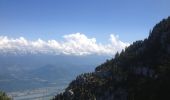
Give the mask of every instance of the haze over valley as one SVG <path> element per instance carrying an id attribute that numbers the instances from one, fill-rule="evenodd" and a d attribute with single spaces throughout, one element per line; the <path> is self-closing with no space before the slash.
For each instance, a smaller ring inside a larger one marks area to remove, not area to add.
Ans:
<path id="1" fill-rule="evenodd" d="M 170 99 L 169 93 L 170 89 L 170 67 L 170 16 L 169 14 L 170 10 L 170 0 L 130 0 L 126 1 L 122 0 L 0 0 L 0 100 L 165 100 Z"/>

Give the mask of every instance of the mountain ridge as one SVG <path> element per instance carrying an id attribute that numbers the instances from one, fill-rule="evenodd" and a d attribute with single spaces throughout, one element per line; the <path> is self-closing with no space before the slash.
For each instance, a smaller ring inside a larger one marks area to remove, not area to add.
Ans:
<path id="1" fill-rule="evenodd" d="M 155 25 L 152 31 L 150 31 L 149 37 L 142 41 L 137 41 L 132 44 L 120 53 L 121 54 L 117 53 L 113 59 L 109 60 L 95 68 L 95 71 L 91 73 L 87 73 L 80 75 L 74 80 L 72 81 L 63 93 L 59 94 L 52 99 L 55 100 L 157 100 L 170 99 L 169 93 L 170 91 L 170 85 L 169 87 L 170 82 L 169 78 L 170 78 L 170 25 L 170 17 L 166 18 L 168 19 L 164 19 L 159 23 Z"/>

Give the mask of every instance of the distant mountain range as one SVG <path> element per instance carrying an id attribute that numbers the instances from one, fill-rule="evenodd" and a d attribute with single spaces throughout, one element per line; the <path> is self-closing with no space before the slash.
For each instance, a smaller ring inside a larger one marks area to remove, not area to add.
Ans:
<path id="1" fill-rule="evenodd" d="M 96 66 L 105 61 L 105 60 L 111 58 L 108 56 L 91 55 L 85 56 L 77 56 L 57 55 L 38 54 L 26 55 L 28 54 L 22 55 L 17 55 L 9 54 L 7 55 L 1 55 L 0 58 L 0 90 L 7 91 L 5 92 L 10 92 L 28 90 L 44 87 L 54 86 L 58 86 L 58 87 L 62 86 L 66 86 L 73 78 L 79 74 L 86 72 L 93 71 L 95 66 Z"/>
<path id="2" fill-rule="evenodd" d="M 170 94 L 169 96 L 170 90 L 170 17 L 166 18 L 168 19 L 163 19 L 160 23 L 156 24 L 152 31 L 150 31 L 149 37 L 142 41 L 137 41 L 135 42 L 120 53 L 121 54 L 117 53 L 113 59 L 109 60 L 102 64 L 97 67 L 94 72 L 87 73 L 79 75 L 76 79 L 72 81 L 63 93 L 57 95 L 53 100 L 169 100 L 170 98 Z"/>

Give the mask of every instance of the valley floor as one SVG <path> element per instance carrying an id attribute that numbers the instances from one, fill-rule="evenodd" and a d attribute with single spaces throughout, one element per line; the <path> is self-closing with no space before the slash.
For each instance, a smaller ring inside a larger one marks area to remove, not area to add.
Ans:
<path id="1" fill-rule="evenodd" d="M 63 87 L 47 87 L 30 90 L 20 91 L 15 92 L 11 92 L 7 93 L 11 98 L 12 96 L 12 99 L 17 100 L 48 100 L 52 98 L 57 94 L 64 91 L 65 86 L 61 86 Z"/>

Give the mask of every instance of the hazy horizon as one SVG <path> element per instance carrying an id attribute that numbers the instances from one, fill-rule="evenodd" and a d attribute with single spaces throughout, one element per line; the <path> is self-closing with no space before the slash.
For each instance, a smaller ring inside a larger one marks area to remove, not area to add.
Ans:
<path id="1" fill-rule="evenodd" d="M 138 84 L 134 83 L 137 87 L 134 89 L 140 90 L 139 85 L 150 79 L 157 77 L 154 70 L 156 65 L 154 61 L 159 61 L 163 63 L 167 61 L 163 59 L 163 53 L 169 50 L 169 43 L 163 46 L 159 46 L 169 41 L 167 37 L 170 35 L 166 34 L 162 35 L 161 40 L 153 36 L 153 40 L 146 39 L 145 42 L 134 42 L 138 40 L 143 40 L 148 37 L 156 23 L 169 16 L 170 6 L 170 0 L 0 0 L 0 100 L 4 95 L 1 91 L 5 92 L 15 100 L 24 100 L 51 99 L 58 94 L 62 92 L 70 85 L 71 90 L 66 90 L 64 94 L 58 95 L 58 99 L 64 95 L 67 99 L 67 96 L 77 97 L 80 93 L 83 97 L 90 96 L 96 100 L 103 93 L 103 97 L 100 100 L 107 97 L 108 100 L 113 100 L 110 98 L 117 98 L 125 96 L 128 94 L 124 88 L 125 86 L 119 88 L 119 84 L 124 84 L 128 79 L 132 79 L 129 84 L 133 86 L 133 78 L 137 80 L 141 73 L 142 81 L 138 80 L 134 82 L 141 82 Z M 155 36 L 159 36 L 158 32 L 167 32 L 169 24 L 161 22 L 166 25 L 165 30 L 162 26 L 154 31 Z M 160 70 L 163 72 L 169 68 Z M 148 79 L 143 81 L 143 79 L 148 77 Z M 90 86 L 90 89 L 85 88 Z M 159 49 L 164 51 L 162 53 Z M 165 59 L 168 58 L 166 54 Z M 156 68 L 159 69 L 161 65 Z M 120 96 L 117 94 L 124 94 Z M 115 94 L 116 95 L 110 95 L 108 94 Z M 156 59 L 157 57 L 161 59 Z M 93 92 L 92 94 L 87 94 Z"/>

